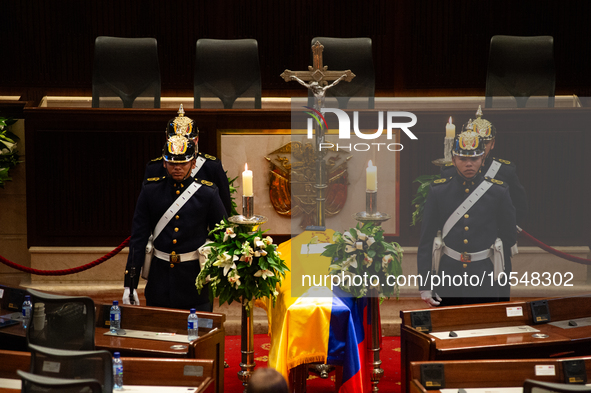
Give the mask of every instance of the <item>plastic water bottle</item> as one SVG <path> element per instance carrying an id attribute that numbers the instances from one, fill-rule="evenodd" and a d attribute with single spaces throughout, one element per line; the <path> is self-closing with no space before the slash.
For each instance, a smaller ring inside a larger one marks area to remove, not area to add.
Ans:
<path id="1" fill-rule="evenodd" d="M 118 305 L 118 301 L 114 300 L 110 310 L 110 332 L 113 333 L 117 333 L 121 326 L 121 311 Z"/>
<path id="2" fill-rule="evenodd" d="M 25 299 L 22 306 L 23 326 L 25 329 L 29 326 L 31 318 L 32 305 L 30 295 L 25 295 Z"/>
<path id="3" fill-rule="evenodd" d="M 120 352 L 114 352 L 113 361 L 113 390 L 123 390 L 123 366 L 122 361 L 120 357 Z"/>
<path id="4" fill-rule="evenodd" d="M 194 340 L 198 338 L 198 316 L 196 313 L 196 309 L 192 308 L 188 317 L 188 338 L 189 342 Z"/>

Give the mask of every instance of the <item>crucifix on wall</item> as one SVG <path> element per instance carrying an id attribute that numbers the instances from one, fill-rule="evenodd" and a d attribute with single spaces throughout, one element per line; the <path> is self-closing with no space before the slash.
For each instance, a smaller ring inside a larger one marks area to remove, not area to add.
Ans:
<path id="1" fill-rule="evenodd" d="M 324 101 L 327 90 L 344 80 L 349 82 L 356 76 L 351 70 L 339 71 L 328 71 L 328 66 L 323 65 L 322 54 L 324 47 L 318 40 L 312 45 L 313 59 L 313 66 L 308 66 L 308 71 L 297 71 L 285 70 L 280 76 L 287 82 L 294 80 L 301 84 L 310 90 L 315 98 L 315 102 L 314 106 L 317 111 L 321 111 L 324 106 Z M 315 151 L 316 183 L 314 186 L 316 189 L 316 216 L 315 225 L 319 227 L 325 227 L 325 206 L 328 180 L 327 176 L 326 163 L 324 159 L 326 152 L 318 148 L 321 144 L 325 142 L 325 129 L 318 123 L 314 125 L 315 135 Z M 328 84 L 329 80 L 333 83 Z"/>
<path id="2" fill-rule="evenodd" d="M 322 54 L 324 47 L 318 40 L 312 47 L 313 57 L 313 66 L 308 66 L 308 71 L 297 71 L 285 70 L 280 76 L 287 82 L 294 80 L 306 87 L 311 91 L 315 98 L 315 107 L 318 111 L 323 107 L 326 91 L 343 80 L 349 82 L 356 76 L 351 70 L 339 71 L 329 71 L 327 66 L 323 66 Z M 329 85 L 327 82 L 334 81 Z"/>

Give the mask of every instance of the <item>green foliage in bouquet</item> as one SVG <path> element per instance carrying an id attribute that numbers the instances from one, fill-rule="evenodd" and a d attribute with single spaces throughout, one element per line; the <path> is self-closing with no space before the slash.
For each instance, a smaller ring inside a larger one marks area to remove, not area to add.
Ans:
<path id="1" fill-rule="evenodd" d="M 234 194 L 237 193 L 237 189 L 234 185 L 234 182 L 237 180 L 238 176 L 234 177 L 236 178 L 230 179 L 228 176 L 229 187 L 231 198 L 231 209 L 230 216 L 239 215 L 239 214 L 236 209 L 237 205 L 235 201 Z M 226 177 L 227 175 L 227 170 L 226 172 Z"/>
<path id="2" fill-rule="evenodd" d="M 412 219 L 411 226 L 418 224 L 422 220 L 422 216 L 430 185 L 433 181 L 440 178 L 439 174 L 436 175 L 426 175 L 420 176 L 412 183 L 416 182 L 420 183 L 419 187 L 411 203 L 415 208 L 415 210 L 412 214 Z"/>
<path id="3" fill-rule="evenodd" d="M 19 157 L 18 152 L 16 149 L 19 138 L 14 134 L 8 130 L 8 126 L 15 124 L 16 120 L 0 116 L 0 188 L 4 188 L 4 182 L 11 180 L 7 172 L 19 163 Z"/>
<path id="4" fill-rule="evenodd" d="M 384 232 L 381 226 L 370 223 L 362 225 L 358 223 L 356 227 L 342 233 L 336 231 L 333 237 L 333 244 L 326 246 L 324 251 L 321 255 L 331 258 L 330 274 L 337 275 L 344 277 L 351 276 L 350 285 L 348 280 L 341 280 L 343 290 L 350 293 L 356 297 L 363 297 L 368 295 L 368 289 L 372 288 L 371 283 L 376 284 L 376 277 L 372 281 L 371 276 L 379 277 L 379 284 L 373 287 L 378 291 L 379 297 L 386 298 L 399 294 L 399 288 L 396 284 L 396 278 L 402 274 L 402 263 L 403 250 L 397 242 L 388 243 L 384 239 Z M 367 277 L 368 285 L 353 285 L 354 283 L 365 282 L 364 277 Z"/>
<path id="5" fill-rule="evenodd" d="M 245 301 L 247 308 L 252 306 L 255 299 L 266 297 L 275 301 L 278 294 L 276 288 L 285 274 L 289 270 L 277 249 L 277 245 L 273 243 L 273 239 L 269 236 L 265 236 L 263 231 L 248 232 L 245 228 L 232 223 L 225 219 L 209 233 L 210 239 L 213 235 L 214 241 L 201 247 L 200 251 L 206 258 L 205 265 L 195 281 L 199 293 L 209 281 L 209 296 L 211 302 L 218 296 L 220 305 L 226 303 L 230 304 L 234 301 Z"/>

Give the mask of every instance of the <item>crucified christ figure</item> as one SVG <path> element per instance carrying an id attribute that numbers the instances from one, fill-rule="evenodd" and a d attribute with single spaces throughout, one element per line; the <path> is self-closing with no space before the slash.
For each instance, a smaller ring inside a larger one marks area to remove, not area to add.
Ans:
<path id="1" fill-rule="evenodd" d="M 307 83 L 293 74 L 290 78 L 296 81 L 307 88 L 311 91 L 315 98 L 315 102 L 317 109 L 321 109 L 323 107 L 326 94 L 326 90 L 327 90 L 336 85 L 342 80 L 347 77 L 347 74 L 343 74 L 331 84 L 326 86 L 322 86 L 319 82 L 315 81 L 311 81 L 310 83 Z"/>

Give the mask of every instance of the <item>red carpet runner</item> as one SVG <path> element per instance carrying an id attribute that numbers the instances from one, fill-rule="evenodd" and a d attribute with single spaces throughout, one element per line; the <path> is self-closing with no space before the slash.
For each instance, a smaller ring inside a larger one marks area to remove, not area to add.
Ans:
<path id="1" fill-rule="evenodd" d="M 383 347 L 380 354 L 384 371 L 384 376 L 378 385 L 380 392 L 387 392 L 400 393 L 400 337 L 383 337 Z M 240 370 L 240 336 L 235 336 L 227 336 L 225 342 L 225 358 L 230 367 L 225 369 L 224 380 L 225 378 L 224 392 L 242 392 L 242 384 L 236 375 Z M 265 334 L 254 335 L 255 357 L 256 367 L 266 367 L 269 348 L 269 337 Z M 308 393 L 314 393 L 335 392 L 334 385 L 334 371 L 328 379 L 322 379 L 311 374 L 308 380 L 307 387 Z"/>

